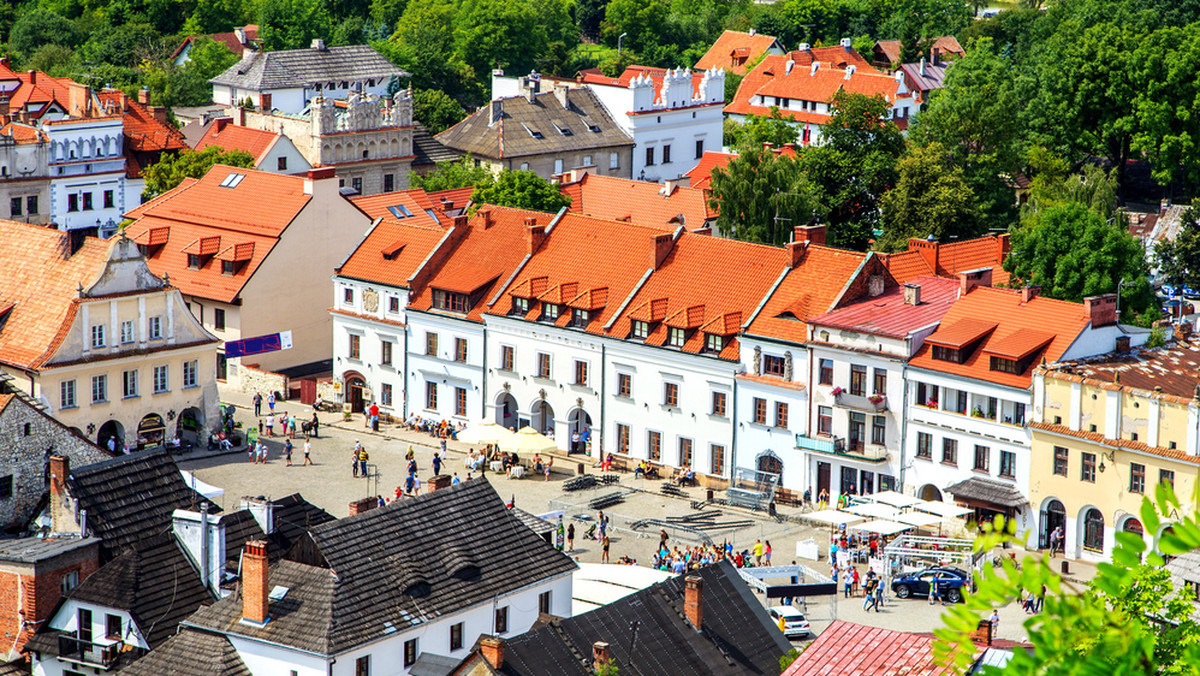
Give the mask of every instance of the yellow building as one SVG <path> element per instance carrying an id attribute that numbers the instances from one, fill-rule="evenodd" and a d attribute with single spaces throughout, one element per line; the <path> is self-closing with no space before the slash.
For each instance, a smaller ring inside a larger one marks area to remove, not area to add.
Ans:
<path id="1" fill-rule="evenodd" d="M 1041 367 L 1035 371 L 1030 503 L 1038 512 L 1038 546 L 1048 548 L 1051 534 L 1061 527 L 1066 557 L 1093 560 L 1109 560 L 1116 531 L 1140 533 L 1151 547 L 1160 533 L 1146 533 L 1138 515 L 1144 496 L 1152 496 L 1158 482 L 1170 482 L 1183 503 L 1195 510 L 1197 476 L 1200 472 L 1200 343 L 1184 342 L 1162 348 L 1119 351 L 1100 358 Z"/>
<path id="2" fill-rule="evenodd" d="M 179 290 L 151 273 L 135 242 L 120 236 L 110 241 L 76 237 L 47 228 L 11 222 L 0 223 L 0 377 L 5 387 L 31 394 L 59 421 L 109 450 L 154 446 L 179 436 L 181 441 L 198 442 L 205 438 L 208 428 L 218 422 L 218 395 L 215 382 L 217 341 L 187 310 Z"/>

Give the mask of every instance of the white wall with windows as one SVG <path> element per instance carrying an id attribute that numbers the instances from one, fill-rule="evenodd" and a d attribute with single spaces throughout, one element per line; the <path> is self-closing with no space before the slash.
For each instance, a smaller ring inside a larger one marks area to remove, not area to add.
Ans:
<path id="1" fill-rule="evenodd" d="M 451 316 L 438 311 L 415 311 L 409 310 L 409 334 L 407 378 L 410 399 L 407 412 L 426 418 L 456 422 L 470 422 L 480 419 L 484 412 L 483 372 L 485 342 L 483 324 L 460 317 Z"/>
<path id="2" fill-rule="evenodd" d="M 50 147 L 48 169 L 50 180 L 50 219 L 62 229 L 98 228 L 100 235 L 106 237 L 114 231 L 127 210 L 140 203 L 140 186 L 134 194 L 127 180 L 123 143 L 123 120 L 120 116 L 95 119 L 62 120 L 44 125 Z"/>
<path id="3" fill-rule="evenodd" d="M 143 649 L 149 649 L 141 630 L 127 611 L 67 598 L 50 619 L 49 623 L 50 629 L 74 635 L 83 645 L 84 653 L 97 661 L 88 663 L 104 664 L 103 651 L 110 646 L 121 644 Z M 69 676 L 83 670 L 77 662 L 46 653 L 36 653 L 32 654 L 32 666 L 31 673 L 35 676 Z M 108 669 L 94 668 L 97 673 L 105 673 Z"/>
<path id="4" fill-rule="evenodd" d="M 345 401 L 352 401 L 349 385 L 361 387 L 360 404 L 367 407 L 373 402 L 378 404 L 382 412 L 398 417 L 405 416 L 404 374 L 407 339 L 406 330 L 408 289 L 370 283 L 334 276 L 335 297 L 331 313 L 333 330 L 333 364 L 335 377 L 342 386 Z"/>
<path id="5" fill-rule="evenodd" d="M 745 338 L 739 340 L 743 373 L 736 378 L 735 451 L 737 466 L 780 474 L 780 487 L 802 492 L 808 485 L 807 456 L 797 445 L 797 435 L 807 435 L 808 393 L 806 387 L 808 376 L 807 350 L 802 346 Z"/>

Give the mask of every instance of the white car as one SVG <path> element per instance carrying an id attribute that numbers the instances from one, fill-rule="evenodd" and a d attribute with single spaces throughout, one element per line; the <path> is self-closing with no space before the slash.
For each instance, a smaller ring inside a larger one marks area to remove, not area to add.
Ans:
<path id="1" fill-rule="evenodd" d="M 775 625 L 779 626 L 780 619 L 783 618 L 783 632 L 786 638 L 804 637 L 811 634 L 810 623 L 802 613 L 792 606 L 776 606 L 769 608 L 769 615 Z"/>

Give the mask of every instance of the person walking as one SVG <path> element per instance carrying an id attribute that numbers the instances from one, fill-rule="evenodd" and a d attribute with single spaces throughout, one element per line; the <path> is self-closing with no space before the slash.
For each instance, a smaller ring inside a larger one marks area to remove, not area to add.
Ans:
<path id="1" fill-rule="evenodd" d="M 274 416 L 272 415 L 267 417 L 266 422 L 266 428 L 267 436 L 272 437 L 274 436 L 273 432 L 274 426 Z"/>
<path id="2" fill-rule="evenodd" d="M 441 467 L 443 462 L 441 457 L 436 451 L 435 453 L 432 462 L 433 471 L 435 476 L 440 474 Z"/>
<path id="3" fill-rule="evenodd" d="M 311 428 L 313 437 L 319 437 L 319 426 L 320 424 L 316 410 L 315 412 L 314 410 L 312 420 L 312 424 Z"/>
<path id="4" fill-rule="evenodd" d="M 1061 550 L 1063 542 L 1063 531 L 1061 525 L 1059 525 L 1052 531 L 1049 538 L 1050 542 L 1050 557 L 1054 558 L 1057 552 Z"/>
<path id="5" fill-rule="evenodd" d="M 352 461 L 353 477 L 359 477 L 359 467 L 358 463 L 359 457 L 359 453 L 362 449 L 361 444 L 356 440 L 352 453 Z"/>
<path id="6" fill-rule="evenodd" d="M 864 586 L 864 602 L 863 607 L 864 611 L 868 612 L 872 609 L 875 609 L 879 613 L 876 598 L 874 592 L 875 588 L 878 583 L 878 580 L 874 578 L 868 578 Z"/>
<path id="7" fill-rule="evenodd" d="M 753 554 L 755 558 L 755 566 L 762 566 L 762 560 L 764 549 L 761 540 L 757 540 L 753 548 Z"/>
<path id="8" fill-rule="evenodd" d="M 293 445 L 290 438 L 285 440 L 284 448 L 285 462 L 285 466 L 292 466 L 292 459 Z"/>
<path id="9" fill-rule="evenodd" d="M 940 579 L 936 574 L 932 581 L 931 579 L 928 601 L 930 605 L 933 605 L 940 600 L 939 591 L 940 593 L 939 586 Z"/>
<path id="10" fill-rule="evenodd" d="M 568 552 L 574 551 L 575 526 L 573 522 L 568 524 L 566 535 L 567 538 Z"/>
<path id="11" fill-rule="evenodd" d="M 295 440 L 297 423 L 296 418 L 294 413 L 288 415 L 287 421 L 289 437 L 290 438 Z"/>
<path id="12" fill-rule="evenodd" d="M 310 455 L 311 451 L 311 440 L 306 439 L 304 443 L 303 451 L 304 457 L 303 461 L 302 466 L 307 465 L 313 465 Z"/>
<path id="13" fill-rule="evenodd" d="M 253 398 L 254 414 L 258 418 L 261 414 L 263 398 L 260 392 L 256 392 Z"/>
<path id="14" fill-rule="evenodd" d="M 361 475 L 365 478 L 368 478 L 368 473 L 367 464 L 369 459 L 369 455 L 365 450 L 360 447 L 358 457 Z"/>
<path id="15" fill-rule="evenodd" d="M 271 415 L 273 415 L 276 401 L 276 399 L 274 391 L 270 391 L 268 395 L 267 399 L 269 410 Z"/>
<path id="16" fill-rule="evenodd" d="M 998 609 L 993 609 L 992 613 L 989 619 L 991 623 L 992 627 L 992 636 L 994 637 L 997 635 L 1000 618 L 999 616 Z"/>
<path id="17" fill-rule="evenodd" d="M 602 563 L 609 563 L 609 556 L 610 542 L 609 538 L 606 534 L 602 540 Z"/>
<path id="18" fill-rule="evenodd" d="M 769 540 L 766 540 L 764 546 L 763 550 L 764 556 L 764 565 L 769 567 L 771 564 L 772 548 Z"/>
<path id="19" fill-rule="evenodd" d="M 884 586 L 881 578 L 875 588 L 875 608 L 877 612 L 880 612 L 879 608 L 884 604 Z"/>

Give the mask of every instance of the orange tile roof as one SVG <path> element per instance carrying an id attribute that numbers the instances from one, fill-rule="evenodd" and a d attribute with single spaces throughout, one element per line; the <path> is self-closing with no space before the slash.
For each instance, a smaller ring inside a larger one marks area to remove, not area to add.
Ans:
<path id="1" fill-rule="evenodd" d="M 927 337 L 926 341 L 933 344 L 958 349 L 977 341 L 992 331 L 997 327 L 997 322 L 985 319 L 972 318 L 968 317 L 955 321 L 943 320 L 936 331 Z"/>
<path id="2" fill-rule="evenodd" d="M 779 41 L 773 36 L 726 30 L 697 62 L 694 67 L 698 70 L 708 70 L 714 68 L 723 68 L 726 72 L 742 76 L 759 56 L 765 53 Z"/>
<path id="3" fill-rule="evenodd" d="M 56 103 L 64 110 L 68 108 L 69 91 L 65 83 L 71 80 L 67 78 L 54 78 L 41 71 L 17 72 L 8 67 L 7 58 L 0 66 L 0 81 L 15 81 L 19 83 L 16 88 L 10 95 L 10 111 L 27 110 L 33 119 L 39 119 L 48 109 L 50 103 Z"/>
<path id="4" fill-rule="evenodd" d="M 723 110 L 729 114 L 748 114 L 765 115 L 770 113 L 770 107 L 751 102 L 758 95 L 829 103 L 839 90 L 871 96 L 879 95 L 893 105 L 901 96 L 898 91 L 902 85 L 892 77 L 880 74 L 868 65 L 864 68 L 855 63 L 855 72 L 847 79 L 847 71 L 821 64 L 813 75 L 810 66 L 794 65 L 790 74 L 786 73 L 787 55 L 768 55 L 744 77 L 733 100 Z M 780 110 L 781 114 L 801 122 L 821 124 L 828 120 L 828 114 L 791 110 Z"/>
<path id="5" fill-rule="evenodd" d="M 904 286 L 887 286 L 881 295 L 872 297 L 863 293 L 855 300 L 821 316 L 812 318 L 809 323 L 816 326 L 846 329 L 864 333 L 901 339 L 908 338 L 914 332 L 939 322 L 950 311 L 957 296 L 959 284 L 952 280 L 927 276 L 911 281 L 921 287 L 921 303 L 915 306 L 905 303 Z"/>
<path id="6" fill-rule="evenodd" d="M 1021 290 L 987 287 L 977 287 L 958 298 L 942 320 L 942 325 L 950 329 L 960 322 L 967 321 L 994 323 L 996 327 L 962 364 L 932 359 L 932 345 L 924 345 L 910 362 L 913 366 L 1019 388 L 1029 387 L 1033 370 L 1042 357 L 1051 362 L 1057 361 L 1091 322 L 1083 304 L 1046 298 L 1038 296 L 1023 304 Z M 1009 358 L 1016 352 L 1022 353 L 1022 357 L 1036 356 L 1023 373 L 1014 374 L 990 370 L 990 357 L 994 355 Z M 930 342 L 937 340 L 940 329 L 930 337 Z M 1036 343 L 1043 347 L 1037 347 L 1031 352 L 1028 347 Z M 1052 336 L 1049 341 L 1044 340 L 1046 335 Z"/>
<path id="7" fill-rule="evenodd" d="M 907 251 L 880 255 L 889 271 L 902 284 L 920 275 L 953 276 L 960 272 L 985 268 L 992 268 L 992 284 L 1002 286 L 1010 283 L 1012 277 L 1003 269 L 1002 264 L 1010 249 L 1009 235 L 1002 234 L 943 244 L 910 238 Z"/>
<path id="8" fill-rule="evenodd" d="M 350 197 L 350 201 L 372 219 L 380 218 L 406 221 L 425 227 L 449 227 L 453 220 L 446 216 L 437 202 L 433 201 L 423 189 L 411 189 L 365 196 Z M 404 216 L 404 211 L 401 206 L 407 209 L 411 216 Z"/>
<path id="9" fill-rule="evenodd" d="M 36 370 L 52 357 L 69 329 L 77 308 L 79 286 L 89 286 L 99 274 L 108 257 L 110 243 L 89 237 L 75 254 L 67 256 L 69 249 L 67 235 L 48 228 L 10 221 L 0 221 L 0 257 L 6 274 L 0 275 L 0 310 L 8 308 L 0 325 L 0 362 L 24 369 Z"/>
<path id="10" fill-rule="evenodd" d="M 814 63 L 820 63 L 823 67 L 827 65 L 843 71 L 847 66 L 854 65 L 859 73 L 883 74 L 873 66 L 873 64 L 853 49 L 847 49 L 839 45 L 811 48 L 807 50 L 793 50 L 785 55 L 785 60 L 790 59 L 796 63 L 796 68 L 803 67 L 807 69 Z"/>
<path id="11" fill-rule="evenodd" d="M 111 106 L 123 116 L 123 134 L 125 138 L 125 147 L 126 151 L 145 152 L 177 151 L 189 148 L 181 131 L 170 125 L 159 121 L 146 107 L 134 100 L 129 98 L 121 90 L 102 90 L 97 94 L 102 106 Z"/>
<path id="12" fill-rule="evenodd" d="M 413 275 L 421 264 L 447 235 L 447 230 L 439 226 L 418 222 L 414 219 L 397 220 L 389 217 L 379 221 L 335 273 L 352 278 L 402 288 L 408 288 Z"/>
<path id="13" fill-rule="evenodd" d="M 169 274 L 171 282 L 186 294 L 227 302 L 232 302 L 290 224 L 312 198 L 304 192 L 304 178 L 216 165 L 200 180 L 186 180 L 174 189 L 130 211 L 126 216 L 134 220 L 124 232 L 137 242 L 166 241 L 147 253 L 147 264 L 156 275 Z M 234 275 L 221 274 L 221 264 L 210 262 L 199 269 L 188 268 L 188 253 L 215 255 L 232 246 L 231 256 L 250 256 Z M 234 173 L 244 177 L 234 188 L 222 187 L 221 183 Z"/>
<path id="14" fill-rule="evenodd" d="M 799 265 L 793 268 L 775 290 L 747 329 L 747 334 L 797 343 L 807 341 L 807 319 L 830 311 L 866 258 L 868 254 L 809 244 Z"/>
<path id="15" fill-rule="evenodd" d="M 1200 337 L 1185 341 L 1178 341 L 1161 348 L 1136 348 L 1126 353 L 1112 353 L 1092 358 L 1069 361 L 1044 370 L 1046 377 L 1076 381 L 1107 389 L 1132 389 L 1154 392 L 1153 396 L 1163 398 L 1187 405 L 1196 398 L 1197 375 L 1200 371 Z"/>
<path id="16" fill-rule="evenodd" d="M 18 144 L 35 143 L 45 142 L 47 138 L 44 132 L 34 127 L 24 124 L 13 122 L 4 125 L 0 130 L 0 136 L 8 137 Z"/>
<path id="17" fill-rule="evenodd" d="M 716 167 L 725 168 L 737 154 L 714 151 L 705 151 L 696 166 L 686 174 L 690 179 L 690 187 L 702 190 L 709 190 L 711 186 L 711 173 Z"/>
<path id="18" fill-rule="evenodd" d="M 597 69 L 589 69 L 580 71 L 579 76 L 581 82 L 588 84 L 627 87 L 635 77 L 648 76 L 653 83 L 656 100 L 661 97 L 664 78 L 670 69 L 635 65 L 630 65 L 616 78 L 606 76 Z M 699 88 L 704 76 L 702 72 L 692 72 L 692 96 L 699 95 Z M 683 105 L 693 105 L 689 102 Z"/>
<path id="19" fill-rule="evenodd" d="M 265 155 L 282 136 L 276 133 L 235 125 L 230 118 L 218 118 L 212 122 L 194 148 L 197 152 L 212 146 L 217 146 L 225 150 L 240 150 L 248 153 L 254 158 L 256 165 L 261 163 Z"/>
<path id="20" fill-rule="evenodd" d="M 664 184 L 584 173 L 580 180 L 560 186 L 560 190 L 572 198 L 571 211 L 605 219 L 636 221 L 643 224 L 671 228 L 682 225 L 691 230 L 702 229 L 715 214 L 708 206 L 706 194 L 700 189 L 676 186 L 667 194 Z"/>
<path id="21" fill-rule="evenodd" d="M 1080 439 L 1107 446 L 1127 449 L 1160 456 L 1189 464 L 1200 465 L 1200 457 L 1192 456 L 1182 450 L 1159 446 L 1151 446 L 1143 442 L 1126 439 L 1107 439 L 1103 433 L 1078 430 L 1072 430 L 1067 426 L 1033 422 L 1030 427 L 1048 432 Z"/>
<path id="22" fill-rule="evenodd" d="M 880 51 L 890 64 L 899 63 L 901 56 L 902 40 L 880 40 L 875 44 L 875 49 Z M 960 57 L 965 54 L 963 49 L 955 37 L 951 36 L 936 37 L 931 48 L 938 48 L 942 54 L 952 54 Z"/>

